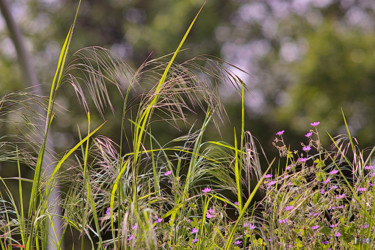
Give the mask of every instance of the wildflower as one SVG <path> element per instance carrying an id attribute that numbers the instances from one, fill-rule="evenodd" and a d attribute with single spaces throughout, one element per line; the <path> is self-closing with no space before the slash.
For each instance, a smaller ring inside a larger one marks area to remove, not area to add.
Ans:
<path id="1" fill-rule="evenodd" d="M 290 165 L 286 167 L 286 170 L 288 170 L 292 167 Z"/>
<path id="2" fill-rule="evenodd" d="M 164 220 L 162 218 L 158 218 L 157 216 L 157 220 L 156 220 L 153 222 L 157 224 L 162 222 Z"/>
<path id="3" fill-rule="evenodd" d="M 239 204 L 237 201 L 233 203 L 236 205 L 237 207 Z"/>
<path id="4" fill-rule="evenodd" d="M 164 174 L 164 176 L 169 176 L 172 172 L 170 169 L 168 172 L 167 170 Z"/>
<path id="5" fill-rule="evenodd" d="M 299 158 L 298 161 L 302 163 L 307 161 L 307 158 Z"/>
<path id="6" fill-rule="evenodd" d="M 334 175 L 334 174 L 338 173 L 338 170 L 335 169 L 329 172 L 330 175 Z"/>
<path id="7" fill-rule="evenodd" d="M 367 190 L 367 188 L 363 187 L 359 188 L 358 187 L 358 191 L 363 192 Z"/>
<path id="8" fill-rule="evenodd" d="M 310 132 L 306 133 L 305 136 L 306 137 L 310 137 L 312 134 L 311 130 Z"/>
<path id="9" fill-rule="evenodd" d="M 215 215 L 214 210 L 211 208 L 209 208 L 206 212 L 206 217 L 209 218 L 209 219 L 214 217 Z"/>
<path id="10" fill-rule="evenodd" d="M 366 224 L 361 228 L 365 228 L 363 229 L 370 227 L 368 226 L 370 225 Z"/>
<path id="11" fill-rule="evenodd" d="M 328 227 L 333 228 L 338 226 L 338 224 L 332 224 Z"/>
<path id="12" fill-rule="evenodd" d="M 319 125 L 320 123 L 321 122 L 318 121 L 310 123 L 311 126 L 315 127 Z"/>
<path id="13" fill-rule="evenodd" d="M 110 208 L 109 206 L 106 210 L 105 214 L 106 216 L 110 216 Z"/>
<path id="14" fill-rule="evenodd" d="M 366 171 L 367 170 L 369 170 L 373 169 L 373 166 L 365 166 Z"/>
<path id="15" fill-rule="evenodd" d="M 275 134 L 279 136 L 284 135 L 282 134 L 286 131 L 284 130 L 280 130 L 282 131 L 279 131 Z"/>
<path id="16" fill-rule="evenodd" d="M 193 228 L 191 232 L 191 234 L 197 233 L 198 231 L 198 229 L 194 228 Z"/>
<path id="17" fill-rule="evenodd" d="M 320 194 L 324 194 L 325 193 L 325 189 L 321 189 L 320 192 Z"/>
<path id="18" fill-rule="evenodd" d="M 207 193 L 211 191 L 211 190 L 212 189 L 207 187 L 202 190 L 203 193 Z"/>
<path id="19" fill-rule="evenodd" d="M 337 185 L 333 185 L 329 188 L 332 189 L 337 189 L 339 187 Z"/>
<path id="20" fill-rule="evenodd" d="M 340 234 L 342 233 L 338 232 L 334 234 L 334 236 L 339 237 L 342 235 Z"/>
<path id="21" fill-rule="evenodd" d="M 236 242 L 235 240 L 235 245 L 237 245 L 237 246 L 241 244 L 243 242 L 239 240 L 237 240 Z"/>
<path id="22" fill-rule="evenodd" d="M 319 228 L 319 225 L 314 225 L 316 226 L 311 227 L 311 229 L 315 230 Z"/>
<path id="23" fill-rule="evenodd" d="M 268 188 L 269 187 L 277 183 L 275 182 L 277 181 L 272 181 L 268 183 L 267 184 Z"/>
<path id="24" fill-rule="evenodd" d="M 135 237 L 136 236 L 132 235 L 128 238 L 128 241 L 130 241 L 134 239 Z"/>
<path id="25" fill-rule="evenodd" d="M 243 227 L 248 227 L 250 224 L 246 222 L 246 223 L 243 224 Z"/>
<path id="26" fill-rule="evenodd" d="M 308 144 L 306 147 L 305 145 L 302 149 L 303 151 L 307 152 L 311 150 L 311 148 Z"/>
<path id="27" fill-rule="evenodd" d="M 199 241 L 199 238 L 195 238 L 192 242 L 193 243 L 195 243 Z"/>
<path id="28" fill-rule="evenodd" d="M 278 220 L 278 223 L 282 224 L 286 224 L 288 221 L 288 219 L 280 219 L 282 220 Z"/>
<path id="29" fill-rule="evenodd" d="M 327 184 L 331 179 L 332 178 L 327 178 L 324 182 L 323 180 L 323 184 Z"/>
<path id="30" fill-rule="evenodd" d="M 375 177 L 375 172 L 370 175 L 373 177 Z"/>
<path id="31" fill-rule="evenodd" d="M 338 199 L 340 199 L 345 197 L 346 196 L 345 193 L 337 196 L 335 197 Z"/>
<path id="32" fill-rule="evenodd" d="M 285 209 L 285 211 L 289 211 L 293 209 L 295 207 L 293 206 L 286 206 Z"/>
<path id="33" fill-rule="evenodd" d="M 272 174 L 266 174 L 264 177 L 265 179 L 273 177 L 272 176 Z"/>
<path id="34" fill-rule="evenodd" d="M 257 227 L 253 224 L 250 224 L 249 229 L 252 230 L 256 228 Z"/>
<path id="35" fill-rule="evenodd" d="M 330 242 L 331 241 L 322 241 L 322 244 L 328 245 Z"/>
<path id="36" fill-rule="evenodd" d="M 132 228 L 134 230 L 136 230 L 138 228 L 138 224 L 137 223 L 133 225 Z"/>

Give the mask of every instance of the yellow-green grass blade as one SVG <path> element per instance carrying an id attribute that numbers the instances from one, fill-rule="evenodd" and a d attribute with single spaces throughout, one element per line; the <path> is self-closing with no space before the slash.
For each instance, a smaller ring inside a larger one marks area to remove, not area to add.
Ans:
<path id="1" fill-rule="evenodd" d="M 115 196 L 119 183 L 120 180 L 123 174 L 128 166 L 130 159 L 128 158 L 124 165 L 122 167 L 118 175 L 117 176 L 112 189 L 110 200 L 110 211 L 111 223 L 111 227 L 112 231 L 113 239 L 115 239 L 114 235 L 115 233 L 114 226 L 113 221 L 114 223 L 113 214 L 114 204 Z"/>
<path id="2" fill-rule="evenodd" d="M 134 160 L 133 164 L 136 165 L 138 158 L 138 153 L 140 150 L 142 140 L 146 125 L 148 120 L 149 120 L 150 114 L 155 104 L 157 103 L 161 89 L 165 81 L 169 71 L 173 63 L 179 52 L 186 40 L 192 28 L 203 8 L 205 4 L 205 2 L 198 12 L 185 33 L 179 45 L 175 51 L 171 59 L 166 67 L 160 80 L 159 81 L 155 91 L 154 96 L 150 103 L 147 106 L 145 111 L 141 115 L 138 122 L 139 128 L 137 125 L 135 137 L 134 154 Z"/>
<path id="3" fill-rule="evenodd" d="M 61 80 L 65 62 L 69 47 L 73 31 L 79 10 L 80 5 L 82 0 L 80 0 L 78 5 L 73 23 L 70 28 L 64 43 L 59 57 L 57 69 L 54 76 L 51 87 L 49 99 L 46 119 L 45 132 L 43 143 L 39 153 L 34 175 L 34 179 L 32 188 L 31 192 L 31 196 L 29 208 L 29 216 L 30 218 L 35 207 L 37 199 L 37 195 L 40 185 L 41 171 L 46 143 L 47 139 L 48 131 L 53 118 L 52 109 L 53 109 L 54 97 L 56 88 Z"/>
<path id="4" fill-rule="evenodd" d="M 49 189 L 53 188 L 50 186 L 52 181 L 54 180 L 54 177 L 59 170 L 62 165 L 67 159 L 70 155 L 71 155 L 84 143 L 91 137 L 100 129 L 104 126 L 106 122 L 104 122 L 92 132 L 83 139 L 78 143 L 67 153 L 64 156 L 57 164 L 48 181 L 47 184 L 46 188 Z M 47 197 L 48 199 L 49 194 L 48 192 Z"/>
<path id="5" fill-rule="evenodd" d="M 235 177 L 237 188 L 237 197 L 239 205 L 239 209 L 241 212 L 242 206 L 242 197 L 241 176 L 241 172 L 239 168 L 239 158 L 237 149 L 235 152 Z M 236 131 L 234 128 L 234 140 L 235 148 L 238 148 L 237 141 Z"/>

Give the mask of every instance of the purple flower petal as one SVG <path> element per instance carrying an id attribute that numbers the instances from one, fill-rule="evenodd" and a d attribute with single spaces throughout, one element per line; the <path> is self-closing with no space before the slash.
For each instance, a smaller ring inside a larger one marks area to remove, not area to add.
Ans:
<path id="1" fill-rule="evenodd" d="M 307 152 L 311 150 L 311 148 L 308 144 L 306 147 L 305 145 L 302 149 L 303 151 Z"/>
<path id="2" fill-rule="evenodd" d="M 333 175 L 338 173 L 338 170 L 336 169 L 333 170 L 328 173 L 331 175 Z"/>
<path id="3" fill-rule="evenodd" d="M 167 170 L 164 174 L 164 176 L 169 176 L 172 172 L 170 169 L 168 172 Z"/>
<path id="4" fill-rule="evenodd" d="M 306 137 L 310 137 L 312 134 L 311 130 L 310 132 L 306 133 L 305 136 Z"/>
<path id="5" fill-rule="evenodd" d="M 280 130 L 282 131 L 279 131 L 275 134 L 279 136 L 280 136 L 284 134 L 285 130 Z"/>
<path id="6" fill-rule="evenodd" d="M 319 125 L 320 123 L 321 122 L 318 121 L 310 123 L 311 126 L 315 127 Z"/>

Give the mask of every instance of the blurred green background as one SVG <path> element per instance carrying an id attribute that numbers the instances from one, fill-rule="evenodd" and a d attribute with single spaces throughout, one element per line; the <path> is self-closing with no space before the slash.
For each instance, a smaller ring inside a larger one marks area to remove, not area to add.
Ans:
<path id="1" fill-rule="evenodd" d="M 375 114 L 373 110 L 375 103 L 375 2 L 366 0 L 296 0 L 292 1 L 272 0 L 257 1 L 243 0 L 208 0 L 206 5 L 184 47 L 188 49 L 178 56 L 178 61 L 182 62 L 198 55 L 210 55 L 222 58 L 249 73 L 236 72 L 245 82 L 249 91 L 246 95 L 247 119 L 246 129 L 253 134 L 271 157 L 277 153 L 271 143 L 277 131 L 285 129 L 286 142 L 296 146 L 304 139 L 304 134 L 310 129 L 309 122 L 320 121 L 319 131 L 333 135 L 346 133 L 340 108 L 345 112 L 353 136 L 357 137 L 362 148 L 373 145 Z M 159 57 L 173 52 L 192 19 L 202 4 L 203 0 L 83 0 L 72 42 L 71 53 L 82 47 L 96 45 L 105 47 L 124 60 L 136 70 L 145 60 Z M 15 18 L 24 36 L 45 95 L 48 95 L 49 88 L 56 66 L 60 49 L 74 16 L 78 0 L 12 0 L 10 4 Z M 77 124 L 85 124 L 86 118 L 83 114 L 83 109 L 78 108 L 75 93 L 68 87 L 59 94 L 57 101 L 66 110 L 61 113 L 53 128 L 57 152 L 65 150 L 78 139 L 70 131 L 77 131 Z M 12 41 L 9 36 L 4 20 L 0 17 L 0 96 L 29 86 L 23 82 Z M 240 99 L 232 86 L 223 85 L 219 87 L 230 118 L 220 128 L 223 140 L 233 142 L 233 126 L 240 130 Z M 120 120 L 107 125 L 102 132 L 118 143 Z M 171 135 L 160 126 L 159 140 L 169 141 Z M 121 98 L 113 96 L 113 105 L 121 113 Z M 104 119 L 113 120 L 117 117 L 108 109 Z M 93 119 L 99 121 L 101 117 L 96 112 Z"/>

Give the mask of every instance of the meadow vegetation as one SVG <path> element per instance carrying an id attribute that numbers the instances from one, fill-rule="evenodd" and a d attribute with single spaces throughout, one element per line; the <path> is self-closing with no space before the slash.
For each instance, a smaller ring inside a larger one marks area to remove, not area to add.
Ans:
<path id="1" fill-rule="evenodd" d="M 136 71 L 105 49 L 98 47 L 85 48 L 76 52 L 65 66 L 74 28 L 73 24 L 63 45 L 57 69 L 48 99 L 23 91 L 2 96 L 0 103 L 1 123 L 12 126 L 14 133 L 0 136 L 0 161 L 17 170 L 18 175 L 0 179 L 2 187 L 0 195 L 0 245 L 2 249 L 47 249 L 49 229 L 54 217 L 60 217 L 64 223 L 63 235 L 55 244 L 57 248 L 72 235 L 79 235 L 80 240 L 74 243 L 74 249 L 317 249 L 370 249 L 374 244 L 374 196 L 375 174 L 372 161 L 374 150 L 362 151 L 348 129 L 346 135 L 334 137 L 319 130 L 319 122 L 306 123 L 306 134 L 301 136 L 301 148 L 290 148 L 286 139 L 289 132 L 282 130 L 275 133 L 274 145 L 280 156 L 269 161 L 250 131 L 245 131 L 245 84 L 232 72 L 235 67 L 217 59 L 196 57 L 183 63 L 176 63 L 175 60 L 196 20 L 197 14 L 175 52 L 163 58 L 146 61 Z M 64 111 L 57 101 L 60 91 L 65 88 L 71 89 L 76 94 L 83 117 L 77 133 L 81 139 L 61 155 L 56 156 L 52 172 L 46 176 L 42 168 L 46 142 L 56 117 Z M 238 95 L 242 102 L 241 124 L 234 124 L 233 141 L 206 140 L 206 132 L 215 128 L 220 139 L 220 124 L 228 119 L 218 93 L 218 84 L 228 84 L 237 89 Z M 159 142 L 156 124 L 164 124 L 170 130 L 188 126 L 189 132 L 164 143 Z M 100 133 L 110 121 L 122 124 L 118 133 L 120 144 Z M 114 116 L 101 123 L 91 120 L 92 111 L 101 114 L 108 108 L 121 110 L 121 117 Z M 113 107 L 109 88 L 117 90 L 123 101 L 123 107 Z M 53 202 L 48 201 L 55 185 L 62 186 L 60 198 Z M 23 178 L 22 173 L 26 167 L 34 172 L 34 179 Z M 320 136 L 328 136 L 332 142 L 329 148 L 321 144 Z M 44 118 L 35 112 L 35 104 L 45 109 L 47 114 Z M 45 122 L 44 131 L 37 128 L 41 118 Z M 55 206 L 61 207 L 62 214 L 52 214 Z M 204 113 L 204 119 L 195 119 L 197 113 Z M 259 201 L 254 199 L 256 194 L 264 197 Z"/>

